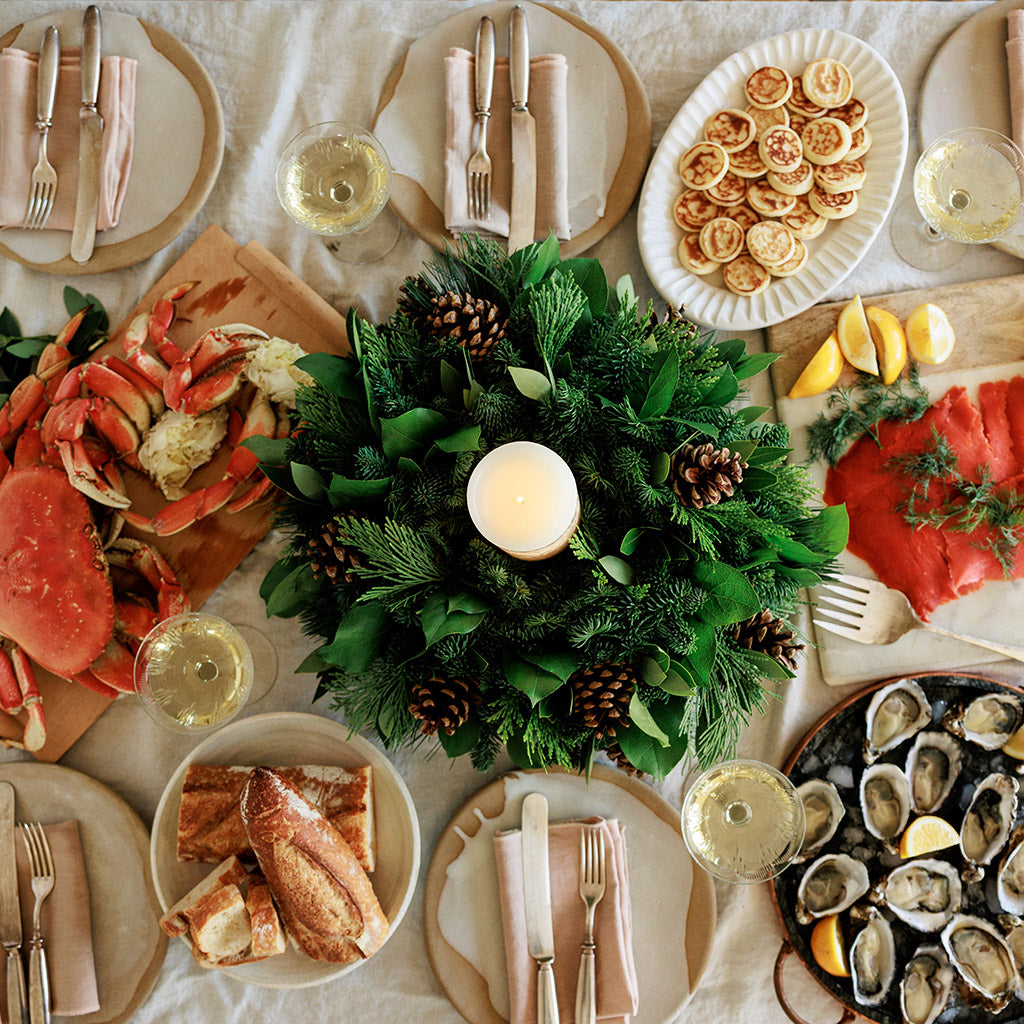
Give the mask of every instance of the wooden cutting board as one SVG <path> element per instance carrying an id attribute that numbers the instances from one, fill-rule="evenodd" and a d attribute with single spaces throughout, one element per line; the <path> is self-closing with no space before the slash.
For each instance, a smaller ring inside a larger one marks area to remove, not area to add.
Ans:
<path id="1" fill-rule="evenodd" d="M 150 309 L 158 298 L 179 282 L 199 282 L 177 304 L 178 315 L 168 335 L 183 350 L 211 327 L 231 323 L 248 323 L 270 334 L 296 342 L 307 351 L 347 352 L 344 317 L 256 241 L 241 246 L 219 227 L 211 226 L 195 241 L 145 295 L 96 354 L 122 354 L 121 337 L 137 313 Z M 269 530 L 272 502 L 265 501 L 233 515 L 223 510 L 172 536 L 160 538 L 127 528 L 124 533 L 151 543 L 168 559 L 196 609 L 201 606 Z M 38 675 L 48 726 L 47 744 L 35 755 L 42 761 L 56 761 L 109 705 L 109 699 L 39 669 Z M 125 472 L 134 510 L 151 516 L 167 501 L 148 478 L 136 473 Z M 219 481 L 231 452 L 223 451 L 191 478 L 189 489 Z M 20 723 L 0 714 L 0 736 L 20 737 Z"/>
<path id="2" fill-rule="evenodd" d="M 1005 379 L 1024 372 L 1024 274 L 934 288 L 862 297 L 864 302 L 888 309 L 904 321 L 914 307 L 932 301 L 947 313 L 958 339 L 950 359 L 938 366 L 919 365 L 922 381 L 934 401 L 951 387 L 962 383 L 974 400 L 981 381 Z M 980 648 L 917 631 L 886 647 L 863 646 L 821 631 L 815 639 L 824 681 L 837 686 L 862 682 L 894 674 L 940 668 L 951 669 L 999 659 Z M 790 400 L 785 397 L 807 362 L 835 326 L 845 301 L 815 306 L 788 321 L 767 329 L 767 349 L 783 354 L 769 370 L 779 418 L 788 424 L 793 434 L 794 459 L 806 461 L 806 427 L 826 408 L 827 395 Z M 1024 592 L 1019 583 L 993 581 L 974 593 L 937 608 L 931 619 L 937 625 L 971 635 L 1008 639 L 1017 634 L 1024 611 Z M 854 575 L 874 576 L 863 561 L 845 552 L 841 557 L 844 570 Z M 826 467 L 812 463 L 811 473 L 818 486 L 824 486 Z M 849 384 L 857 374 L 847 366 L 839 384 Z"/>

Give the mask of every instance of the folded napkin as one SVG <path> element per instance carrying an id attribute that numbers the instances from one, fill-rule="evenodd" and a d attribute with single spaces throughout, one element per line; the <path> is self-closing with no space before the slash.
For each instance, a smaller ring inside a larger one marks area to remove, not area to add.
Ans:
<path id="1" fill-rule="evenodd" d="M 71 820 L 62 823 L 44 826 L 55 867 L 55 885 L 41 907 L 41 928 L 45 943 L 54 1016 L 72 1016 L 94 1012 L 100 1008 L 94 965 L 88 888 L 77 821 Z M 28 946 L 32 931 L 33 894 L 31 888 L 31 870 L 23 839 L 19 828 L 15 846 L 16 850 L 23 935 L 22 952 L 28 986 Z M 6 977 L 0 971 L 0 1005 L 6 1006 Z"/>
<path id="2" fill-rule="evenodd" d="M 485 220 L 475 220 L 469 217 L 466 164 L 476 147 L 478 132 L 475 120 L 474 57 L 468 50 L 454 47 L 445 59 L 446 104 L 445 185 L 445 225 L 454 234 L 474 231 L 503 237 L 508 235 L 511 173 L 511 150 L 510 127 L 511 99 L 507 58 L 496 59 L 491 111 L 487 127 L 487 149 L 492 161 L 491 215 Z M 536 122 L 537 180 L 535 238 L 545 238 L 551 231 L 560 239 L 570 238 L 568 202 L 567 61 L 561 53 L 531 57 L 528 107 Z"/>
<path id="3" fill-rule="evenodd" d="M 1006 48 L 1007 56 L 1012 132 L 1013 141 L 1019 146 L 1024 147 L 1024 10 L 1013 10 L 1008 15 Z"/>
<path id="4" fill-rule="evenodd" d="M 605 834 L 606 870 L 606 892 L 595 912 L 597 1019 L 614 1024 L 637 1012 L 638 986 L 632 950 L 631 912 L 623 828 L 617 820 L 592 818 L 549 825 L 549 867 L 555 949 L 554 971 L 561 1024 L 573 1021 L 578 971 L 585 924 L 585 907 L 579 895 L 580 837 L 584 825 L 600 824 Z M 533 1024 L 536 1020 L 536 962 L 527 954 L 522 859 L 522 832 L 516 830 L 497 834 L 494 838 L 509 984 L 510 1024 Z"/>
<path id="5" fill-rule="evenodd" d="M 38 55 L 14 48 L 0 50 L 0 195 L 0 227 L 19 226 L 24 222 L 32 172 L 38 156 L 38 134 L 35 129 Z M 97 230 L 107 230 L 118 222 L 128 180 L 133 153 L 136 59 L 110 56 L 102 58 L 97 107 L 104 120 Z M 62 47 L 53 117 L 47 145 L 48 156 L 59 177 L 53 209 L 45 228 L 71 231 L 77 198 L 79 118 L 81 102 L 80 49 Z"/>

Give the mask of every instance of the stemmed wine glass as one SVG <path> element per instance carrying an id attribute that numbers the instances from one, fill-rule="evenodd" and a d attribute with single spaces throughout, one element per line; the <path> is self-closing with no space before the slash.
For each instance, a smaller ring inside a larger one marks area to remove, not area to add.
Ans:
<path id="1" fill-rule="evenodd" d="M 798 854 L 804 838 L 805 818 L 802 801 L 788 778 L 772 766 L 755 760 L 739 759 L 713 766 L 698 777 L 688 791 L 683 803 L 681 817 L 683 835 L 690 853 L 699 866 L 717 878 L 734 883 L 753 883 L 766 881 L 780 873 Z"/>
<path id="2" fill-rule="evenodd" d="M 982 243 L 995 241 L 1011 233 L 1019 224 L 1024 206 L 1024 153 L 1009 139 L 997 132 L 981 128 L 961 128 L 942 134 L 928 146 L 916 164 L 913 179 L 914 196 L 896 208 L 890 227 L 892 242 L 899 256 L 914 267 L 925 270 L 946 269 L 960 260 L 965 250 L 960 243 Z"/>
<path id="3" fill-rule="evenodd" d="M 391 192 L 392 168 L 384 147 L 366 128 L 341 122 L 323 122 L 305 128 L 287 144 L 278 163 L 276 177 L 277 194 L 283 208 L 297 224 L 321 236 L 332 253 L 343 262 L 362 264 L 375 262 L 389 253 L 399 238 L 401 226 L 396 217 L 385 210 Z"/>

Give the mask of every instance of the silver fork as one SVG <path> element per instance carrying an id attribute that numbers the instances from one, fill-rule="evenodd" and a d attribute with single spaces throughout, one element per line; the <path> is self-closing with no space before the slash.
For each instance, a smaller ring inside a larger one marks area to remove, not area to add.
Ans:
<path id="1" fill-rule="evenodd" d="M 51 127 L 59 64 L 59 37 L 57 27 L 49 26 L 45 31 L 39 57 L 37 84 L 37 108 L 36 129 L 40 136 L 37 162 L 31 176 L 31 188 L 23 226 L 30 229 L 40 229 L 44 227 L 52 210 L 57 187 L 57 173 L 47 158 L 47 137 Z"/>
<path id="2" fill-rule="evenodd" d="M 813 618 L 814 625 L 847 639 L 866 644 L 889 645 L 913 630 L 922 629 L 996 652 L 1013 659 L 1024 661 L 1024 648 L 953 632 L 921 620 L 914 611 L 905 595 L 877 581 L 846 575 L 841 575 L 819 586 L 834 593 L 818 596 L 817 613 L 830 618 Z"/>
<path id="3" fill-rule="evenodd" d="M 585 936 L 582 944 L 575 1005 L 575 1024 L 596 1024 L 595 957 L 596 947 L 593 936 L 594 913 L 605 892 L 605 856 L 604 833 L 602 826 L 589 826 L 581 831 L 580 878 L 579 892 L 586 908 Z"/>
<path id="4" fill-rule="evenodd" d="M 494 28 L 492 19 L 485 15 L 481 20 L 477 31 L 475 66 L 475 118 L 479 126 L 477 146 L 467 165 L 469 208 L 470 217 L 475 220 L 488 218 L 490 210 L 492 163 L 486 149 L 487 126 L 490 115 L 495 56 Z"/>
<path id="5" fill-rule="evenodd" d="M 46 957 L 40 925 L 40 908 L 54 887 L 55 877 L 54 864 L 45 832 L 39 823 L 23 823 L 21 827 L 32 870 L 31 886 L 35 899 L 33 914 L 33 932 L 29 945 L 29 1011 L 31 1024 L 50 1024 L 50 995 Z"/>

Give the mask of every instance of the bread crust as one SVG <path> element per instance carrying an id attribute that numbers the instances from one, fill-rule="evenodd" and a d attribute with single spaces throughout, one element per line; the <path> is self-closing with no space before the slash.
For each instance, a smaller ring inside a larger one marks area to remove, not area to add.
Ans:
<path id="1" fill-rule="evenodd" d="M 343 963 L 371 955 L 386 941 L 389 925 L 366 874 L 344 838 L 292 783 L 271 768 L 257 767 L 251 771 L 241 794 L 241 815 L 251 847 L 272 890 L 287 933 L 299 949 L 314 960 Z"/>

